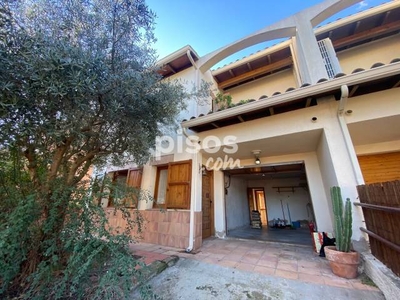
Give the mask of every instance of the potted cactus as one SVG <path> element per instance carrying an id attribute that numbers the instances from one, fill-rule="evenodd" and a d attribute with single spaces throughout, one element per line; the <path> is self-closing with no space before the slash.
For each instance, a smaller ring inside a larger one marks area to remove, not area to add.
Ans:
<path id="1" fill-rule="evenodd" d="M 353 278 L 357 277 L 357 273 L 359 261 L 359 253 L 352 250 L 351 244 L 352 228 L 352 204 L 348 197 L 344 206 L 340 188 L 336 186 L 331 188 L 331 195 L 333 207 L 334 219 L 334 229 L 336 241 L 336 246 L 329 246 L 325 247 L 325 251 L 326 257 L 329 261 L 333 273 L 340 277 L 349 278 Z"/>

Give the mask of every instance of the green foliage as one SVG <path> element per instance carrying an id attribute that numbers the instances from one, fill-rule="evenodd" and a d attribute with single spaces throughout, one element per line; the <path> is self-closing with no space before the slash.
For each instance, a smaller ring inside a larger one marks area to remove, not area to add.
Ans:
<path id="1" fill-rule="evenodd" d="M 331 196 L 333 203 L 334 221 L 335 229 L 336 247 L 338 251 L 346 252 L 350 252 L 351 250 L 352 222 L 352 209 L 351 202 L 349 198 L 346 199 L 345 206 L 343 210 L 343 202 L 340 187 L 331 187 Z"/>
<path id="2" fill-rule="evenodd" d="M 150 151 L 163 128 L 175 125 L 175 117 L 185 106 L 185 101 L 197 95 L 186 93 L 181 82 L 162 81 L 154 64 L 154 52 L 149 46 L 154 39 L 153 34 L 154 13 L 150 11 L 143 0 L 123 0 L 55 1 L 51 0 L 25 1 L 6 0 L 0 3 L 0 244 L 0 297 L 19 297 L 23 299 L 119 299 L 127 296 L 133 280 L 140 280 L 140 271 L 136 267 L 138 263 L 129 252 L 132 235 L 141 231 L 143 221 L 139 211 L 122 207 L 128 197 L 135 201 L 146 194 L 116 186 L 100 187 L 98 182 L 90 182 L 85 178 L 90 168 L 107 163 L 121 165 L 129 161 L 139 165 L 147 161 Z M 104 211 L 98 204 L 101 198 L 108 197 L 112 192 L 116 211 L 120 212 L 128 225 L 124 228 L 111 228 Z"/>
<path id="3" fill-rule="evenodd" d="M 0 202 L 0 295 L 10 297 L 17 294 L 24 299 L 123 299 L 130 293 L 134 282 L 140 281 L 144 265 L 132 256 L 128 245 L 133 242 L 132 234 L 142 232 L 143 218 L 137 209 L 127 209 L 117 204 L 113 213 L 120 212 L 127 225 L 123 228 L 111 228 L 104 209 L 98 205 L 96 199 L 109 196 L 109 192 L 103 192 L 93 183 L 89 185 L 83 181 L 73 188 L 65 187 L 59 179 L 54 184 L 48 210 L 42 207 L 43 195 L 32 189 L 32 184 L 23 169 L 18 170 L 18 163 L 3 152 L 1 157 L 12 163 L 1 164 L 0 196 L 7 202 Z M 125 187 L 121 190 L 116 186 L 106 180 L 104 190 L 113 191 L 113 196 L 117 197 L 115 203 L 122 203 L 121 197 L 137 197 L 137 191 L 130 190 Z"/>
<path id="4" fill-rule="evenodd" d="M 231 107 L 232 103 L 232 98 L 230 95 L 226 94 L 218 93 L 214 99 L 214 103 L 215 103 L 218 110 L 221 110 L 226 109 Z"/>
<path id="5" fill-rule="evenodd" d="M 237 105 L 241 105 L 244 104 L 249 103 L 249 99 L 243 100 L 244 99 L 240 100 L 237 104 Z"/>

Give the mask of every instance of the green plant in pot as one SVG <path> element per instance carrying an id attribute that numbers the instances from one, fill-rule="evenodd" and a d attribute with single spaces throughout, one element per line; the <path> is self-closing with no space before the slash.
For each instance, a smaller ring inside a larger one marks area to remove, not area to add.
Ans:
<path id="1" fill-rule="evenodd" d="M 231 107 L 232 103 L 232 97 L 228 94 L 226 94 L 218 93 L 214 99 L 215 100 L 213 100 L 216 106 L 216 108 L 218 111 L 226 109 Z"/>
<path id="2" fill-rule="evenodd" d="M 333 207 L 334 219 L 334 227 L 336 242 L 336 246 L 326 246 L 325 249 L 326 258 L 329 260 L 332 271 L 338 276 L 346 278 L 353 278 L 357 277 L 357 273 L 359 262 L 359 253 L 352 250 L 351 244 L 352 228 L 352 204 L 349 198 L 345 199 L 347 203 L 343 204 L 340 187 L 335 186 L 331 188 L 331 195 Z"/>

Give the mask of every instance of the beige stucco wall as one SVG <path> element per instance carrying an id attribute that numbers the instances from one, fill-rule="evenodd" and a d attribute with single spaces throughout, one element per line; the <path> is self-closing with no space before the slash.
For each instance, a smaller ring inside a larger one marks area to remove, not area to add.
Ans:
<path id="1" fill-rule="evenodd" d="M 226 92 L 232 96 L 233 103 L 237 103 L 241 100 L 253 99 L 258 100 L 260 96 L 265 95 L 269 97 L 275 92 L 279 92 L 283 93 L 290 87 L 296 87 L 296 81 L 292 69 L 288 69 L 277 73 L 248 83 L 235 88 L 230 89 Z"/>
<path id="2" fill-rule="evenodd" d="M 371 94 L 364 95 L 357 97 L 349 98 L 346 108 L 354 112 L 350 115 L 346 115 L 346 122 L 349 124 L 368 120 L 382 118 L 387 117 L 396 116 L 400 114 L 400 98 L 399 89 L 391 89 Z M 398 128 L 386 128 L 389 130 L 391 129 L 399 132 Z"/>
<path id="3" fill-rule="evenodd" d="M 385 142 L 379 143 L 374 143 L 356 146 L 355 145 L 355 150 L 358 156 L 359 155 L 387 153 L 400 151 L 400 140 L 396 140 L 396 141 Z"/>
<path id="4" fill-rule="evenodd" d="M 351 74 L 354 70 L 358 68 L 369 69 L 374 64 L 378 62 L 386 64 L 390 63 L 391 60 L 395 58 L 400 58 L 400 34 L 387 38 L 378 40 L 343 51 L 337 54 L 343 73 L 347 74 Z"/>

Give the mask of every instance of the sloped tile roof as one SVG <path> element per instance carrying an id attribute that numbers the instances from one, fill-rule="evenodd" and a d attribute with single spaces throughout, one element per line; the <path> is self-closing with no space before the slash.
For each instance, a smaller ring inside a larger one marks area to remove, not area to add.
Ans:
<path id="1" fill-rule="evenodd" d="M 221 115 L 221 119 L 215 119 L 222 124 L 220 126 L 213 121 L 212 125 L 188 127 L 196 131 L 203 131 L 226 126 L 238 123 L 272 115 L 270 108 L 273 108 L 273 114 L 277 114 L 310 106 L 317 105 L 316 98 L 326 95 L 333 94 L 339 98 L 340 86 L 333 88 L 328 91 L 322 89 L 323 86 L 340 79 L 345 82 L 340 84 L 346 84 L 346 79 L 354 76 L 358 74 L 366 73 L 373 70 L 379 68 L 384 68 L 391 65 L 398 65 L 397 71 L 392 72 L 388 77 L 375 79 L 375 77 L 368 78 L 367 73 L 364 82 L 366 83 L 360 88 L 361 84 L 358 84 L 358 88 L 351 94 L 351 97 L 357 96 L 382 90 L 396 87 L 400 79 L 400 58 L 396 58 L 386 65 L 380 62 L 374 63 L 370 69 L 366 70 L 359 68 L 354 69 L 351 74 L 347 75 L 343 73 L 339 73 L 332 79 L 320 78 L 317 83 L 313 85 L 306 83 L 297 88 L 291 87 L 287 88 L 284 92 L 276 91 L 270 96 L 263 94 L 257 100 L 251 99 L 246 103 L 239 103 L 231 107 L 221 111 L 213 112 L 211 111 L 206 115 L 201 114 L 197 116 L 192 116 L 189 120 L 203 119 L 212 114 L 218 115 L 226 111 L 238 109 L 239 105 L 248 107 L 243 118 L 243 112 L 238 112 L 242 117 L 234 122 L 233 120 L 237 119 L 237 115 L 227 117 Z M 273 100 L 289 95 L 290 94 L 294 96 L 286 102 L 277 103 Z M 307 88 L 316 90 L 308 95 L 301 94 L 300 91 Z M 265 105 L 261 110 L 258 104 L 259 102 L 272 103 L 269 105 Z M 182 123 L 188 122 L 185 118 Z M 375 82 L 372 85 L 370 81 Z M 254 106 L 254 110 L 250 109 Z M 225 124 L 222 120 L 226 120 Z M 319 91 L 318 87 L 322 88 Z"/>

